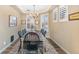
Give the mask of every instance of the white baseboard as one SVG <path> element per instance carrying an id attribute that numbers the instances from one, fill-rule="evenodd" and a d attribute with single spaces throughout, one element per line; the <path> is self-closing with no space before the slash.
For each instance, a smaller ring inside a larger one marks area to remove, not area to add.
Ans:
<path id="1" fill-rule="evenodd" d="M 0 54 L 7 48 L 12 44 L 10 42 L 9 44 L 4 47 L 4 48 L 0 50 Z"/>
<path id="2" fill-rule="evenodd" d="M 54 40 L 53 40 L 58 46 L 68 54 L 69 54 L 71 53 L 64 48 L 58 43 Z M 54 38 L 53 37 L 53 39 L 54 39 Z"/>
<path id="3" fill-rule="evenodd" d="M 0 55 L 4 50 L 5 52 L 6 47 L 7 48 L 17 40 L 14 40 L 14 41 L 5 46 L 4 48 L 0 50 Z"/>

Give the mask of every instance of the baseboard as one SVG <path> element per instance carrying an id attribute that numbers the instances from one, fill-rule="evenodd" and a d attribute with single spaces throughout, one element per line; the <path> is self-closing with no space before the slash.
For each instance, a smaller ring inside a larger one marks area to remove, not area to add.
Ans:
<path id="1" fill-rule="evenodd" d="M 0 54 L 12 44 L 10 42 L 9 44 L 4 47 L 4 48 L 0 50 Z"/>
<path id="2" fill-rule="evenodd" d="M 64 48 L 58 43 L 54 40 L 53 40 L 58 46 L 68 54 L 69 54 L 71 53 Z M 54 39 L 54 38 L 53 37 L 53 39 Z"/>
<path id="3" fill-rule="evenodd" d="M 14 41 L 5 46 L 4 48 L 0 50 L 0 55 L 4 50 L 5 52 L 5 48 L 6 49 L 17 40 L 14 40 Z"/>

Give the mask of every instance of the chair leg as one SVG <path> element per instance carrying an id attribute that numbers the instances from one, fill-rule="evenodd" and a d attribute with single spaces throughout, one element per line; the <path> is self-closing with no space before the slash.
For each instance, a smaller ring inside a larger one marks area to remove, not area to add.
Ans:
<path id="1" fill-rule="evenodd" d="M 20 52 L 21 46 L 19 46 L 18 53 Z"/>

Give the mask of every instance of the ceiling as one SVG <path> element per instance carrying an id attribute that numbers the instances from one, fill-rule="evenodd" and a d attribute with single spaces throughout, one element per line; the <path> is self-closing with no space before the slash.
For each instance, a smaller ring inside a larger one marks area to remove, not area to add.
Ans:
<path id="1" fill-rule="evenodd" d="M 48 11 L 50 9 L 51 5 L 35 5 L 35 12 L 40 13 Z M 33 12 L 34 12 L 34 5 L 19 5 L 17 6 L 23 13 L 27 13 L 28 11 Z"/>

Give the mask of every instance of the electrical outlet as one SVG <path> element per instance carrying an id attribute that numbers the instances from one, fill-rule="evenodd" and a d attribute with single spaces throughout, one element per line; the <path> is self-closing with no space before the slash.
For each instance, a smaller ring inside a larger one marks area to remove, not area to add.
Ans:
<path id="1" fill-rule="evenodd" d="M 6 45 L 6 42 L 3 42 L 4 45 Z"/>

